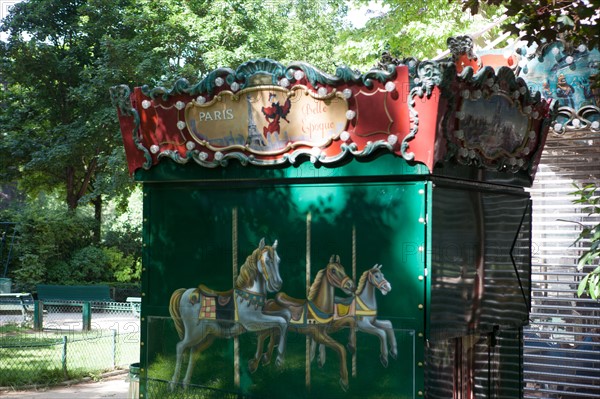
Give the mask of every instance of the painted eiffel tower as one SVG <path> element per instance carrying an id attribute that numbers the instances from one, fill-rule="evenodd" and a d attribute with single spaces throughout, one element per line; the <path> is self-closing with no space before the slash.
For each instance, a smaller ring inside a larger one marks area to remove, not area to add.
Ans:
<path id="1" fill-rule="evenodd" d="M 247 94 L 246 97 L 248 113 L 248 131 L 247 144 L 251 147 L 265 147 L 266 144 L 262 135 L 258 130 L 254 121 L 253 117 L 251 100 L 250 95 Z"/>

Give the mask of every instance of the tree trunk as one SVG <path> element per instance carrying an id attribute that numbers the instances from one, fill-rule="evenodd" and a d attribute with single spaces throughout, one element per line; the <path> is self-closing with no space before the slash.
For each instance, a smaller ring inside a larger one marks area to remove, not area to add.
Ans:
<path id="1" fill-rule="evenodd" d="M 91 201 L 94 206 L 94 216 L 96 223 L 95 222 L 93 242 L 97 244 L 100 242 L 101 236 L 102 211 L 103 200 L 100 194 Z"/>
<path id="2" fill-rule="evenodd" d="M 69 210 L 74 210 L 77 208 L 79 199 L 76 194 L 76 191 L 74 186 L 75 182 L 74 183 L 75 177 L 75 171 L 73 167 L 70 166 L 65 168 L 66 186 L 66 200 Z"/>

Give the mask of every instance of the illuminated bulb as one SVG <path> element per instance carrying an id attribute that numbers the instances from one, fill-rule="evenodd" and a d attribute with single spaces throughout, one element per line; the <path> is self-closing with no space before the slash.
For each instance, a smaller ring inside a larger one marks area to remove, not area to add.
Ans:
<path id="1" fill-rule="evenodd" d="M 214 155 L 215 160 L 220 161 L 223 159 L 223 153 L 219 151 L 217 151 Z"/>
<path id="2" fill-rule="evenodd" d="M 387 139 L 388 143 L 392 145 L 393 147 L 398 141 L 398 137 L 396 135 L 392 134 L 390 134 Z"/>
<path id="3" fill-rule="evenodd" d="M 217 87 L 221 87 L 225 82 L 223 78 L 219 77 L 218 76 L 215 80 L 215 84 Z"/>
<path id="4" fill-rule="evenodd" d="M 326 96 L 327 94 L 327 88 L 323 87 L 319 87 L 319 89 L 317 91 L 318 95 L 321 96 Z"/>
<path id="5" fill-rule="evenodd" d="M 575 59 L 571 56 L 567 56 L 565 60 L 566 63 L 568 64 L 572 64 L 574 60 Z"/>
<path id="6" fill-rule="evenodd" d="M 198 96 L 196 100 L 196 102 L 200 104 L 204 104 L 206 102 L 206 98 L 202 96 Z"/>
<path id="7" fill-rule="evenodd" d="M 240 88 L 240 87 L 239 83 L 235 82 L 233 82 L 230 87 L 233 92 L 237 92 Z"/>
<path id="8" fill-rule="evenodd" d="M 348 88 L 347 88 L 342 91 L 343 98 L 344 97 L 346 99 L 350 99 L 352 96 L 352 90 Z"/>
<path id="9" fill-rule="evenodd" d="M 390 81 L 385 84 L 385 90 L 388 92 L 392 92 L 396 90 L 396 86 L 394 82 L 393 82 Z"/>
<path id="10" fill-rule="evenodd" d="M 297 80 L 298 81 L 303 79 L 305 75 L 303 71 L 301 70 L 296 70 L 293 75 L 295 80 Z"/>
<path id="11" fill-rule="evenodd" d="M 185 108 L 185 103 L 182 101 L 177 101 L 175 105 L 176 109 L 181 110 Z"/>
<path id="12" fill-rule="evenodd" d="M 343 141 L 348 141 L 350 139 L 350 135 L 349 132 L 345 131 L 343 131 L 340 135 L 340 139 Z"/>
<path id="13" fill-rule="evenodd" d="M 154 154 L 158 153 L 160 149 L 158 145 L 152 145 L 150 148 L 150 152 Z"/>
<path id="14" fill-rule="evenodd" d="M 177 124 L 178 129 L 183 130 L 186 126 L 185 122 L 183 121 L 178 121 Z"/>
<path id="15" fill-rule="evenodd" d="M 151 102 L 148 100 L 143 100 L 142 102 L 142 106 L 144 109 L 148 109 L 151 105 Z"/>
<path id="16" fill-rule="evenodd" d="M 190 141 L 186 142 L 186 148 L 190 151 L 194 149 L 196 144 L 194 142 Z"/>
<path id="17" fill-rule="evenodd" d="M 554 123 L 553 129 L 556 133 L 557 132 L 561 131 L 563 127 L 561 123 L 556 123 L 555 125 Z"/>
<path id="18" fill-rule="evenodd" d="M 355 111 L 351 110 L 348 110 L 346 113 L 346 117 L 349 121 L 350 120 L 354 119 L 356 115 Z"/>
<path id="19" fill-rule="evenodd" d="M 599 121 L 595 121 L 591 123 L 591 128 L 594 129 L 598 129 L 600 127 L 600 123 Z"/>
<path id="20" fill-rule="evenodd" d="M 279 84 L 280 86 L 285 88 L 289 87 L 290 83 L 288 79 L 286 78 L 282 78 L 279 82 Z"/>

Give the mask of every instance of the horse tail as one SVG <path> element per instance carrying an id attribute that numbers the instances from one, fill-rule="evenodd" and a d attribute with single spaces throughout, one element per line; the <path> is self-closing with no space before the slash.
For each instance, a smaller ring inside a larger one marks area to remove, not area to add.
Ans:
<path id="1" fill-rule="evenodd" d="M 183 339 L 185 330 L 184 325 L 182 321 L 179 308 L 180 308 L 180 304 L 181 298 L 183 294 L 186 290 L 185 288 L 181 288 L 174 291 L 170 299 L 169 308 L 169 312 L 175 324 L 176 329 L 180 338 Z"/>

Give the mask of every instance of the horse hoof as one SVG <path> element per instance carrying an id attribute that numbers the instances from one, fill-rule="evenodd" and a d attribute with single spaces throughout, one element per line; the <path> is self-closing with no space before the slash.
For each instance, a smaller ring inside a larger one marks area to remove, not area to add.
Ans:
<path id="1" fill-rule="evenodd" d="M 256 359 L 252 359 L 248 361 L 248 367 L 249 371 L 251 374 L 255 372 L 257 370 L 258 366 L 258 362 Z"/>
<path id="2" fill-rule="evenodd" d="M 381 357 L 380 355 L 380 359 L 382 364 L 386 369 L 388 366 L 388 361 L 387 357 L 382 355 Z"/>
<path id="3" fill-rule="evenodd" d="M 262 364 L 265 366 L 269 364 L 270 364 L 270 359 L 271 361 L 270 357 L 265 354 L 263 354 L 261 360 L 262 360 Z"/>
<path id="4" fill-rule="evenodd" d="M 278 356 L 276 359 L 276 365 L 278 368 L 282 368 L 284 364 L 284 361 L 282 357 Z"/>
<path id="5" fill-rule="evenodd" d="M 392 357 L 395 361 L 397 358 L 397 351 L 393 350 L 392 350 L 390 354 L 391 354 Z"/>
<path id="6" fill-rule="evenodd" d="M 348 381 L 344 381 L 344 380 L 340 378 L 340 385 L 343 391 L 345 392 L 349 389 L 349 385 Z"/>

